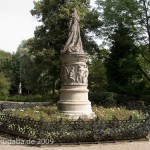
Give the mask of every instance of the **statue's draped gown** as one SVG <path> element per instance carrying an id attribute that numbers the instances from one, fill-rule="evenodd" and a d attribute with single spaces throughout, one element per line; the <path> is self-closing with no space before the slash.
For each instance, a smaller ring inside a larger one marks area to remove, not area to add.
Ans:
<path id="1" fill-rule="evenodd" d="M 80 33 L 80 28 L 79 23 L 80 19 L 77 13 L 76 9 L 73 9 L 71 15 L 69 27 L 69 37 L 67 41 L 63 50 L 62 49 L 62 53 L 67 53 L 65 52 L 72 53 L 83 53 L 83 49 L 82 44 Z"/>

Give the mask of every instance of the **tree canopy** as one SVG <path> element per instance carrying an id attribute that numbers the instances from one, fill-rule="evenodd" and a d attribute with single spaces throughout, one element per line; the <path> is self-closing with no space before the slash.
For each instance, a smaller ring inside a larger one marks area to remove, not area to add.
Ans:
<path id="1" fill-rule="evenodd" d="M 142 73 L 147 80 L 150 81 L 150 77 L 149 73 L 150 67 L 150 60 L 149 62 L 150 56 L 150 31 L 149 27 L 150 19 L 150 5 L 149 0 L 131 0 L 133 1 L 127 0 L 120 0 L 122 1 L 114 0 L 97 0 L 99 15 L 101 16 L 101 20 L 103 23 L 102 29 L 100 33 L 101 34 L 105 37 L 104 40 L 111 45 L 112 41 L 111 36 L 119 26 L 120 22 L 121 23 L 126 27 L 130 29 L 130 34 L 132 34 L 136 47 L 140 54 L 139 53 L 140 60 L 139 58 L 139 68 Z M 140 61 L 145 62 L 146 66 L 141 63 Z"/>

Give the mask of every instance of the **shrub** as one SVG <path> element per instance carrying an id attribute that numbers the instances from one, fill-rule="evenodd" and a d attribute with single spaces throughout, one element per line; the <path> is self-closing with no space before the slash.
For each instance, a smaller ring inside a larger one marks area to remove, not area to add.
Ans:
<path id="1" fill-rule="evenodd" d="M 98 93 L 89 93 L 89 100 L 93 103 L 105 106 L 111 106 L 116 104 L 116 102 L 115 98 L 116 94 L 111 92 L 100 92 Z"/>
<path id="2" fill-rule="evenodd" d="M 148 95 L 142 95 L 140 98 L 141 100 L 145 102 L 146 105 L 150 105 L 150 94 Z"/>
<path id="3" fill-rule="evenodd" d="M 17 95 L 13 96 L 6 96 L 8 97 L 4 96 L 0 96 L 0 100 L 8 101 L 21 102 L 44 102 L 49 101 L 53 102 L 53 99 L 49 96 L 43 98 L 41 95 L 28 95 L 24 96 L 20 95 Z"/>

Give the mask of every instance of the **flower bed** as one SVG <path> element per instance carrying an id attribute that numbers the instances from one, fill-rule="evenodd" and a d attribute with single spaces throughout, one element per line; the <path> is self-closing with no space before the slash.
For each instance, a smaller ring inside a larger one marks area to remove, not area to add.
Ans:
<path id="1" fill-rule="evenodd" d="M 53 122 L 46 122 L 41 120 L 37 121 L 30 118 L 20 118 L 9 115 L 3 114 L 4 115 L 0 115 L 0 131 L 11 134 L 15 135 L 29 139 L 53 139 L 55 143 L 69 143 L 90 142 L 97 142 L 101 141 L 118 140 L 124 140 L 139 139 L 148 137 L 150 124 L 149 125 L 150 120 L 149 118 L 145 119 L 131 120 L 119 120 L 115 119 L 107 121 L 103 121 L 97 118 L 97 119 L 90 120 L 86 121 L 79 118 L 78 120 L 74 121 L 61 120 Z"/>
<path id="2" fill-rule="evenodd" d="M 48 122 L 50 121 L 54 122 L 59 120 L 61 118 L 65 119 L 63 120 L 68 120 L 68 116 L 66 116 L 61 113 L 57 110 L 57 106 L 55 105 L 51 105 L 46 107 L 44 106 L 38 106 L 30 108 L 25 108 L 21 107 L 20 109 L 14 109 L 10 110 L 11 115 L 14 116 L 18 116 L 22 118 L 28 118 L 28 117 L 32 118 L 36 120 L 38 120 L 42 119 Z M 143 113 L 136 110 L 129 110 L 124 107 L 125 108 L 121 107 L 106 108 L 99 106 L 93 106 L 93 111 L 95 112 L 96 116 L 100 118 L 102 120 L 111 120 L 115 117 L 120 120 L 125 120 L 132 116 L 133 119 L 144 119 L 145 117 Z M 88 120 L 88 118 L 86 116 L 82 116 L 83 121 L 84 120 Z"/>

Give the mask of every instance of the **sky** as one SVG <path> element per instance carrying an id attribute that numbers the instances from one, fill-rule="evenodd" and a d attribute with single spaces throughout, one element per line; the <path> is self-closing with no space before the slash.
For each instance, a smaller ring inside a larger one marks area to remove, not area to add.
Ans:
<path id="1" fill-rule="evenodd" d="M 25 40 L 30 38 L 33 37 L 35 28 L 39 23 L 37 22 L 36 18 L 35 18 L 31 15 L 30 10 L 33 9 L 34 5 L 33 4 L 33 0 L 0 0 L 0 49 L 4 50 L 12 53 L 16 51 L 20 43 L 21 45 L 22 40 Z"/>
<path id="2" fill-rule="evenodd" d="M 21 45 L 22 40 L 26 40 L 34 36 L 34 33 L 35 27 L 39 25 L 39 22 L 37 22 L 36 18 L 35 18 L 31 15 L 30 10 L 34 8 L 34 6 L 33 1 L 37 1 L 39 0 L 0 0 L 0 49 L 4 50 L 5 51 L 12 52 L 10 53 L 16 52 L 16 51 L 18 47 L 20 43 Z M 95 0 L 91 0 L 92 5 L 94 1 Z"/>

